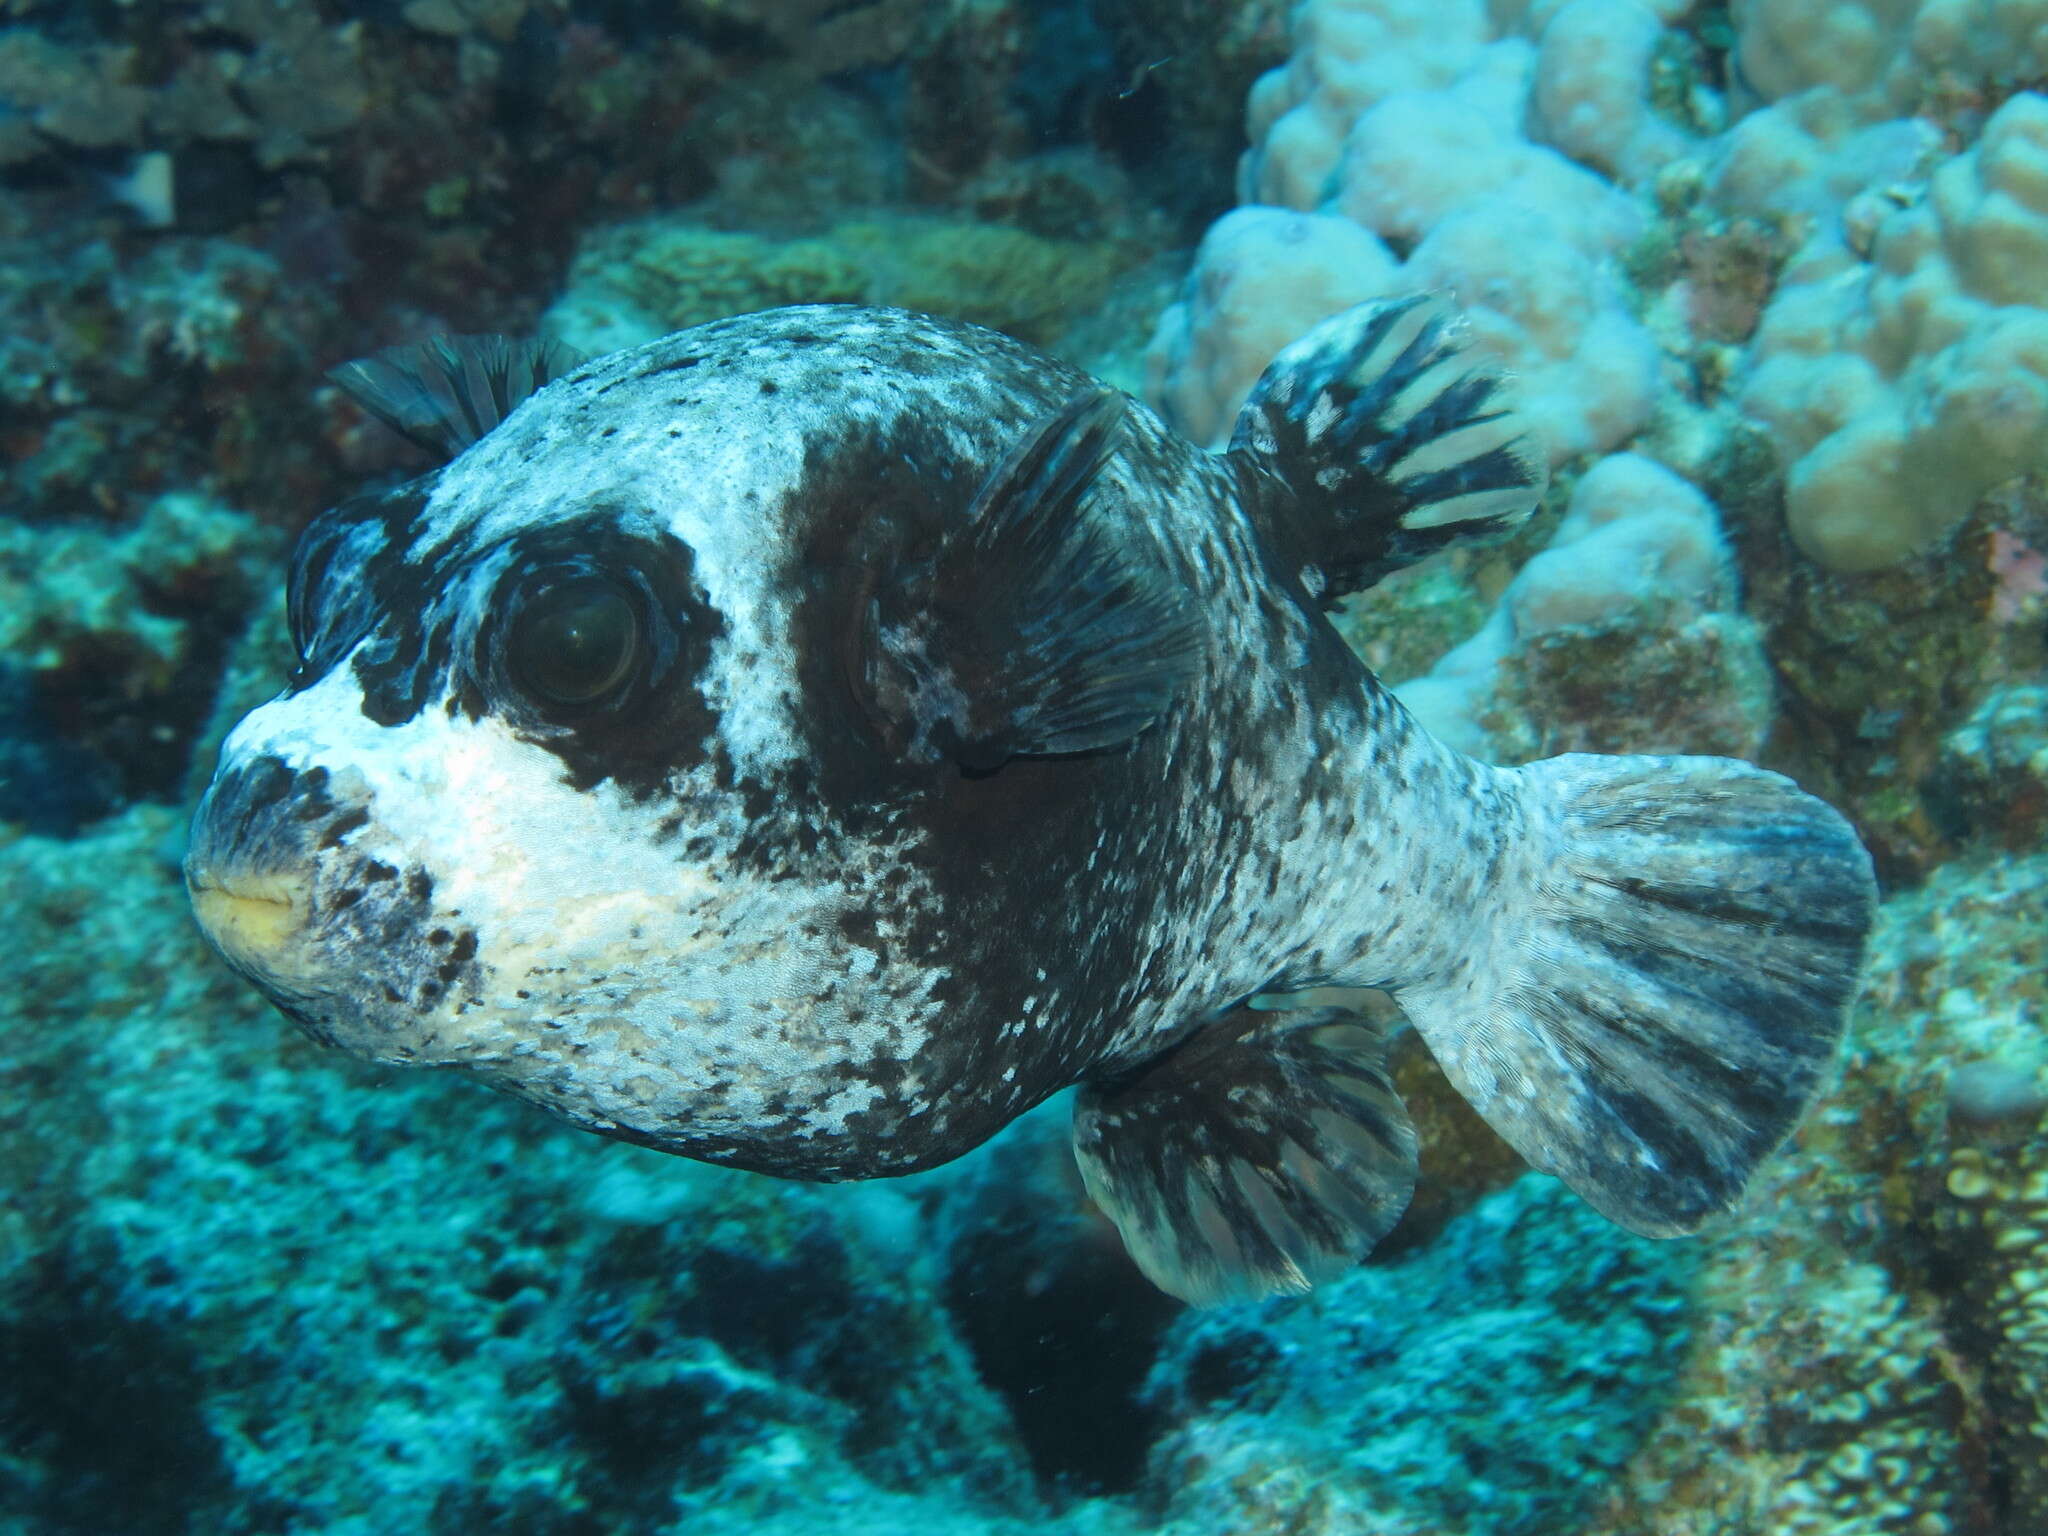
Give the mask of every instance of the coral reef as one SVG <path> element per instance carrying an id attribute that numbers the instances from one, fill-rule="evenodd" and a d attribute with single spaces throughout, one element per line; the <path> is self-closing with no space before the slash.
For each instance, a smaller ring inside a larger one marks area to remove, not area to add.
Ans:
<path id="1" fill-rule="evenodd" d="M 1657 380 L 1657 350 L 1626 304 L 1608 258 L 1640 232 L 1643 217 L 1631 200 L 1597 174 L 1522 135 L 1543 61 L 1541 51 L 1518 38 L 1491 39 L 1483 6 L 1319 0 L 1296 11 L 1294 57 L 1256 84 L 1248 108 L 1253 145 L 1239 173 L 1244 209 L 1217 225 L 1199 250 L 1184 300 L 1162 318 L 1152 354 L 1152 393 L 1174 423 L 1202 442 L 1226 437 L 1236 405 L 1271 355 L 1276 315 L 1282 343 L 1329 309 L 1386 293 L 1446 288 L 1456 293 L 1477 335 L 1520 374 L 1525 407 L 1540 424 L 1554 460 L 1616 446 L 1647 421 Z M 1558 79 L 1587 71 L 1551 60 L 1553 109 L 1569 116 Z M 1337 285 L 1320 293 L 1299 286 L 1305 273 L 1327 274 Z M 1256 211 L 1263 208 L 1297 210 L 1296 219 Z"/>
<path id="2" fill-rule="evenodd" d="M 133 247 L 81 225 L 13 234 L 0 286 L 0 397 L 9 411 L 0 439 L 10 469 L 4 504 L 13 516 L 39 521 L 85 517 L 120 520 L 137 517 L 156 493 L 204 485 L 242 505 L 287 506 L 334 487 L 336 466 L 312 418 L 306 374 L 338 320 L 330 295 L 295 280 L 274 257 L 232 241 L 177 235 Z"/>
<path id="3" fill-rule="evenodd" d="M 1792 542 L 1783 517 L 1783 491 L 1769 448 L 1753 430 L 1730 434 L 1725 453 L 1705 472 L 1705 482 L 1720 506 L 1744 576 L 1746 608 L 1762 626 L 1778 692 L 1778 714 L 1763 757 L 1851 811 L 1882 867 L 1899 878 L 1917 878 L 1956 852 L 1973 831 L 1942 765 L 1945 742 L 1991 690 L 2041 676 L 2048 661 L 2048 633 L 2024 617 L 2033 601 L 2005 568 L 2010 550 L 2037 546 L 2048 529 L 2040 482 L 2029 480 L 1995 494 L 1938 548 L 1878 572 L 1855 576 L 1832 573 L 1804 556 Z"/>
<path id="4" fill-rule="evenodd" d="M 1998 688 L 1988 694 L 1966 722 L 1943 741 L 1938 774 L 1947 809 L 1960 822 L 1965 832 L 1984 832 L 2015 853 L 2039 847 L 2048 828 L 2048 687 L 2032 683 Z"/>
<path id="5" fill-rule="evenodd" d="M 1599 459 L 1575 484 L 1564 516 L 1545 547 L 1522 564 L 1479 631 L 1436 661 L 1430 672 L 1396 689 L 1402 699 L 1436 735 L 1487 761 L 1518 762 L 1566 751 L 1704 752 L 1752 758 L 1761 744 L 1771 716 L 1768 674 L 1756 625 L 1736 611 L 1733 564 L 1712 505 L 1697 489 L 1659 464 L 1631 453 Z"/>
<path id="6" fill-rule="evenodd" d="M 222 656 L 256 595 L 274 590 L 281 537 L 246 515 L 190 492 L 168 492 L 149 504 L 137 524 L 119 531 L 84 521 L 27 527 L 0 521 L 0 646 L 15 680 L 17 727 L 34 727 L 15 757 L 10 795 L 67 797 L 70 789 L 98 782 L 128 797 L 167 797 L 181 790 L 195 735 L 205 718 Z M 46 824 L 52 811 L 23 819 Z M 85 801 L 109 809 L 103 795 Z"/>
<path id="7" fill-rule="evenodd" d="M 2048 468 L 2048 298 L 2039 279 L 2048 247 L 2048 98 L 2024 92 L 2001 105 L 1973 145 L 1903 192 L 1864 191 L 1842 214 L 1842 233 L 1823 225 L 1786 267 L 1756 336 L 1753 363 L 1739 395 L 1745 412 L 1768 426 L 1787 468 L 1787 515 L 1799 547 L 1832 569 L 1854 572 L 1880 569 L 1934 543 L 1998 483 Z"/>
<path id="8" fill-rule="evenodd" d="M 169 1531 L 864 1533 L 1477 1536 L 2035 1536 L 2048 1516 L 2048 466 L 2048 9 L 2041 0 L 1735 0 L 1093 0 L 390 0 L 371 6 L 208 0 L 93 6 L 9 0 L 0 29 L 0 932 L 0 1536 Z M 960 313 L 1059 347 L 1214 443 L 1271 355 L 1345 304 L 1417 288 L 1450 288 L 1520 383 L 1556 471 L 1549 507 L 1505 545 L 1448 552 L 1343 603 L 1346 638 L 1441 735 L 1502 763 L 1565 750 L 1728 751 L 1779 766 L 1851 811 L 1891 884 L 1838 1087 L 1732 1217 L 1673 1245 L 1631 1239 L 1519 1164 L 1403 1032 L 1391 1068 L 1423 1141 L 1423 1186 L 1371 1266 L 1312 1297 L 1190 1315 L 1146 1286 L 1077 1184 L 1057 1102 L 960 1164 L 908 1181 L 813 1191 L 586 1140 L 462 1084 L 356 1065 L 303 1043 L 205 954 L 176 876 L 184 812 L 224 732 L 290 665 L 278 590 L 287 538 L 316 509 L 418 462 L 318 383 L 329 364 L 428 331 L 553 327 L 592 351 L 759 304 L 842 297 Z"/>
<path id="9" fill-rule="evenodd" d="M 2042 469 L 2044 298 L 2037 278 L 2048 208 L 2039 185 L 2048 101 L 2023 89 L 2034 11 L 1971 19 L 1934 4 L 1908 20 L 1859 8 L 1759 4 L 1734 8 L 1735 54 L 1746 73 L 1720 90 L 1699 41 L 1634 0 L 1575 0 L 1563 6 L 1422 5 L 1397 0 L 1312 0 L 1295 11 L 1292 57 L 1253 88 L 1238 210 L 1210 230 L 1182 298 L 1160 321 L 1149 389 L 1171 418 L 1201 440 L 1217 439 L 1272 349 L 1336 306 L 1381 294 L 1444 287 L 1459 295 L 1481 340 L 1518 371 L 1556 460 L 1621 447 L 1651 422 L 1664 352 L 1689 353 L 1708 405 L 1724 393 L 1769 431 L 1787 479 L 1787 517 L 1800 549 L 1835 571 L 1874 571 L 1932 545 L 2000 482 Z M 1688 250 L 1678 334 L 1656 323 L 1670 293 L 1632 291 L 1622 272 L 1643 278 L 1642 241 Z M 1676 468 L 1697 470 L 1699 446 L 1674 437 L 1661 446 Z M 1676 233 L 1659 221 L 1686 207 L 1715 213 Z M 1686 321 L 1741 353 L 1697 348 Z M 1731 307 L 1715 290 L 1749 288 Z M 1943 159 L 1944 136 L 1967 146 Z"/>
<path id="10" fill-rule="evenodd" d="M 1581 1536 L 1616 1536 L 1648 1530 L 1675 1536 L 1739 1531 L 1808 1536 L 1939 1536 L 1973 1529 L 1979 1508 L 1968 1478 L 1962 1400 L 1949 1347 L 1931 1307 L 1902 1294 L 1883 1269 L 1815 1239 L 1797 1198 L 1773 1191 L 1757 1200 L 1767 1211 L 1712 1241 L 1690 1302 L 1703 1325 L 1670 1391 L 1671 1404 L 1605 1494 L 1602 1509 Z"/>
<path id="11" fill-rule="evenodd" d="M 1531 1175 L 1451 1222 L 1431 1245 L 1388 1266 L 1361 1271 L 1311 1298 L 1188 1316 L 1170 1333 L 1151 1385 L 1173 1423 L 1157 1448 L 1152 1471 L 1168 1530 L 1260 1530 L 1402 1536 L 1452 1529 L 1510 1536 L 1577 1530 L 1603 1485 L 1628 1459 L 1657 1413 L 1686 1344 L 1685 1291 L 1695 1252 L 1630 1237 L 1607 1225 L 1552 1181 Z"/>
<path id="12" fill-rule="evenodd" d="M 1955 1371 L 2009 1529 L 2020 1533 L 2048 1523 L 2048 1220 L 2048 858 L 2035 854 L 1954 862 L 1893 904 L 1875 942 L 1868 995 L 1857 1019 L 1841 1110 L 1816 1126 L 1808 1203 L 1847 1230 L 1877 1214 L 1890 1239 L 1878 1252 L 1900 1275 L 1940 1302 L 1949 1343 L 1965 1365 Z"/>

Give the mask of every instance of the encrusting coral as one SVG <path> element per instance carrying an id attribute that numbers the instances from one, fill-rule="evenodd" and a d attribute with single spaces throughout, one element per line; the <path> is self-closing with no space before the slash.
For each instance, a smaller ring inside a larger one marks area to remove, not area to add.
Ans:
<path id="1" fill-rule="evenodd" d="M 1696 487 L 1652 460 L 1626 453 L 1604 457 L 1578 478 L 1548 543 L 1522 564 L 1477 632 L 1439 659 L 1425 676 L 1397 681 L 1397 694 L 1438 737 L 1489 761 L 1513 763 L 1567 751 L 1702 752 L 1753 758 L 1764 739 L 1771 711 L 1768 671 L 1756 625 L 1738 611 L 1733 560 L 1721 534 L 1717 510 Z"/>

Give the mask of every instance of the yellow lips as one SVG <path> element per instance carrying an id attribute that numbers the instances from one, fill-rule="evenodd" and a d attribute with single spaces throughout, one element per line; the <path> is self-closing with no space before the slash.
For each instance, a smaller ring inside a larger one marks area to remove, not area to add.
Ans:
<path id="1" fill-rule="evenodd" d="M 187 870 L 188 891 L 195 915 L 206 935 L 231 961 L 263 968 L 275 968 L 293 939 L 302 932 L 307 910 L 306 891 L 301 883 L 283 876 L 246 876 L 222 882 L 207 871 Z"/>

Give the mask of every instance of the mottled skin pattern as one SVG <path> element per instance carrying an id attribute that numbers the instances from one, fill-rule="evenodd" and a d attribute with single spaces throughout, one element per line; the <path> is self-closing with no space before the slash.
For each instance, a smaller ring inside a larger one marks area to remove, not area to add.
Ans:
<path id="1" fill-rule="evenodd" d="M 1728 1207 L 1817 1090 L 1839 1039 L 1875 901 L 1868 858 L 1843 819 L 1781 777 L 1727 759 L 1569 756 L 1501 771 L 1427 738 L 1344 647 L 1316 605 L 1422 552 L 1522 517 L 1541 487 L 1497 380 L 1463 355 L 1446 305 L 1416 297 L 1357 306 L 1282 352 L 1252 395 L 1229 455 L 1209 456 L 1074 371 L 993 333 L 900 312 L 824 306 L 737 317 L 589 364 L 547 387 L 438 474 L 327 514 L 300 543 L 289 602 L 302 660 L 288 690 L 229 736 L 186 863 L 197 912 L 222 953 L 317 1038 L 375 1059 L 461 1066 L 588 1129 L 719 1163 L 820 1180 L 910 1172 L 960 1155 L 1053 1091 L 1080 1082 L 1075 1145 L 1084 1178 L 1148 1276 L 1195 1301 L 1303 1287 L 1357 1257 L 1396 1219 L 1414 1179 L 1415 1140 L 1366 1029 L 1313 1016 L 1272 1024 L 1240 1006 L 1254 993 L 1387 986 L 1460 1091 L 1522 1155 L 1637 1232 L 1677 1234 Z M 565 594 L 597 589 L 638 643 L 591 694 L 537 683 L 533 619 Z"/>
<path id="2" fill-rule="evenodd" d="M 1017 437 L 1087 383 L 1082 376 L 992 333 L 898 312 L 818 308 L 738 318 L 592 363 L 549 389 L 429 481 L 332 512 L 303 550 L 292 599 L 307 658 L 291 689 L 236 730 L 194 833 L 194 880 L 293 903 L 294 937 L 260 957 L 223 949 L 314 1036 L 375 1059 L 460 1065 L 587 1128 L 721 1163 L 827 1180 L 908 1171 L 953 1158 L 1062 1085 L 1136 1064 L 1258 990 L 1393 980 L 1456 964 L 1502 858 L 1523 836 L 1495 774 L 1434 744 L 1350 656 L 1290 571 L 1273 569 L 1228 465 L 1179 439 L 1138 406 L 1083 512 L 1169 567 L 1198 603 L 1207 655 L 1198 679 L 1157 725 L 1123 749 L 1011 762 L 984 776 L 892 754 L 864 713 L 846 662 L 865 590 L 930 540 Z M 639 568 L 671 621 L 668 668 L 621 718 L 554 721 L 517 696 L 490 654 L 494 600 L 525 566 L 592 553 Z"/>

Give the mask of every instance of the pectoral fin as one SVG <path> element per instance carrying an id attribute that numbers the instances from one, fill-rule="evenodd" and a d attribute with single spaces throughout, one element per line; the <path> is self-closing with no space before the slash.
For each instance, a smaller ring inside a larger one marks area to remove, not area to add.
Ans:
<path id="1" fill-rule="evenodd" d="M 955 758 L 966 769 L 988 772 L 1012 756 L 1090 752 L 1126 743 L 1155 722 L 1201 662 L 1201 634 L 1187 593 L 1139 532 L 1116 527 L 1114 506 L 1088 505 L 1117 446 L 1126 403 L 1118 392 L 1098 385 L 1032 426 L 985 479 L 959 527 L 947 535 L 931 558 L 898 571 L 877 593 L 866 623 L 862 675 L 871 708 L 913 756 Z"/>

